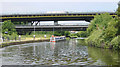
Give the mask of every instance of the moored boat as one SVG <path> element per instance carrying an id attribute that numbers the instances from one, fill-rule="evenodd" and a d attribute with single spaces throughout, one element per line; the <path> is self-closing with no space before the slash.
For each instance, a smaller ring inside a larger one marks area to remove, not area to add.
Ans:
<path id="1" fill-rule="evenodd" d="M 59 41 L 66 40 L 66 37 L 64 36 L 56 36 L 52 35 L 51 39 L 50 37 L 50 42 L 54 42 Z"/>

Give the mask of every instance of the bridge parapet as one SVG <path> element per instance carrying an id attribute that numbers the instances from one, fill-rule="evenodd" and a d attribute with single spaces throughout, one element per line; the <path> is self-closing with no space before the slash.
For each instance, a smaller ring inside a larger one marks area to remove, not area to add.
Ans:
<path id="1" fill-rule="evenodd" d="M 52 30 L 56 31 L 60 30 L 67 31 L 85 31 L 88 27 L 88 25 L 65 25 L 59 26 L 52 25 L 48 26 L 16 26 L 16 30 L 19 31 L 54 31 Z"/>
<path id="2" fill-rule="evenodd" d="M 35 28 L 33 27 L 38 28 L 43 27 L 47 28 L 52 27 L 57 27 L 55 28 L 60 27 L 88 27 L 88 25 L 58 25 L 60 26 L 52 25 L 47 25 L 35 26 L 23 25 L 24 26 L 18 25 L 14 27 L 19 28 Z"/>
<path id="3" fill-rule="evenodd" d="M 82 20 L 89 21 L 93 19 L 96 14 L 102 14 L 103 12 L 99 13 L 70 13 L 56 14 L 27 14 L 23 15 L 25 14 L 17 15 L 4 15 L 0 16 L 0 17 L 2 20 L 2 21 L 6 20 L 19 21 L 59 21 L 72 20 Z M 114 17 L 116 16 L 116 14 L 111 12 L 110 15 Z"/>

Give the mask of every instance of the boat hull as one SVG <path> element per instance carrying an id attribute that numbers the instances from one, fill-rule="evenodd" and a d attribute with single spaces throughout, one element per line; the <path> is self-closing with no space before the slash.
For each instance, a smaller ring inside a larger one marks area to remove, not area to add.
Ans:
<path id="1" fill-rule="evenodd" d="M 59 36 L 55 37 L 51 37 L 50 39 L 50 42 L 54 42 L 66 40 L 66 37 L 64 36 Z"/>

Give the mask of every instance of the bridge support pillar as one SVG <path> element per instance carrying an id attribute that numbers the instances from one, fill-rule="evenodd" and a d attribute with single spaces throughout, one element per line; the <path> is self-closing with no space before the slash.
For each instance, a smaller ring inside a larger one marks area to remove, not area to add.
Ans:
<path id="1" fill-rule="evenodd" d="M 37 26 L 39 22 L 38 20 L 35 24 Z"/>
<path id="2" fill-rule="evenodd" d="M 34 22 L 33 20 L 31 23 L 31 26 L 33 26 Z"/>
<path id="3" fill-rule="evenodd" d="M 54 21 L 54 25 L 58 25 L 58 21 Z"/>

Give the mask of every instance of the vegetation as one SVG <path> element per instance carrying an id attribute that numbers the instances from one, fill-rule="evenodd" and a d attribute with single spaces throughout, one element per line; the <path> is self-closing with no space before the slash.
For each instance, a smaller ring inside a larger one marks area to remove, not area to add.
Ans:
<path id="1" fill-rule="evenodd" d="M 15 39 L 15 37 L 17 37 L 18 36 L 14 24 L 9 20 L 4 21 L 4 23 L 2 24 L 2 33 L 3 35 L 2 36 L 4 37 L 4 39 L 12 40 Z M 17 38 L 16 38 L 17 39 Z"/>
<path id="2" fill-rule="evenodd" d="M 13 23 L 9 20 L 5 21 L 4 22 L 2 25 L 2 32 L 3 34 L 7 34 L 11 35 L 17 33 L 15 29 L 15 27 Z"/>
<path id="3" fill-rule="evenodd" d="M 88 36 L 87 31 L 81 31 L 76 34 L 78 37 L 87 37 Z"/>
<path id="4" fill-rule="evenodd" d="M 33 32 L 30 34 L 32 35 L 36 34 L 34 35 L 50 35 L 50 36 L 54 34 L 56 36 L 69 36 L 70 34 L 70 32 L 68 31 L 53 31 L 55 32 L 51 31 L 36 31 L 35 33 Z M 27 35 L 28 35 L 28 34 L 27 33 Z"/>
<path id="5" fill-rule="evenodd" d="M 70 32 L 68 31 L 55 31 L 54 34 L 56 36 L 69 36 L 70 34 Z"/>
<path id="6" fill-rule="evenodd" d="M 88 45 L 93 45 L 98 47 L 109 48 L 113 48 L 114 46 L 115 49 L 118 48 L 116 49 L 120 48 L 120 42 L 119 38 L 120 36 L 118 32 L 119 32 L 118 28 L 119 29 L 118 23 L 120 23 L 116 20 L 118 19 L 113 18 L 107 13 L 103 13 L 105 14 L 97 15 L 95 17 L 91 22 L 91 24 L 90 24 L 88 29 L 87 30 L 88 35 L 89 35 L 87 39 L 86 38 L 86 43 L 87 41 Z"/>
<path id="7" fill-rule="evenodd" d="M 118 29 L 117 35 L 120 35 L 120 4 L 119 6 L 116 13 L 117 13 L 118 16 L 116 18 L 117 23 L 118 21 L 117 25 Z"/>

